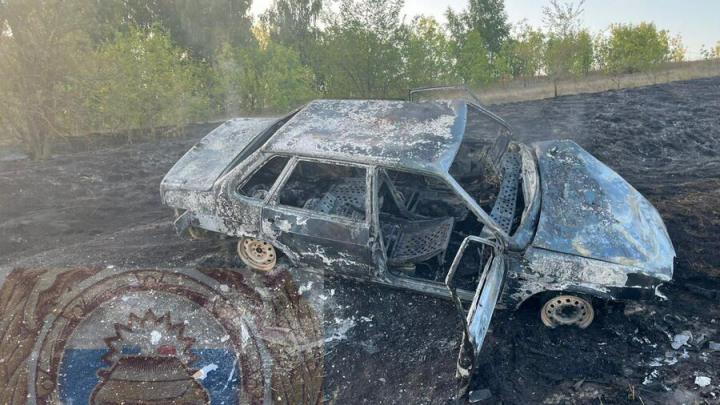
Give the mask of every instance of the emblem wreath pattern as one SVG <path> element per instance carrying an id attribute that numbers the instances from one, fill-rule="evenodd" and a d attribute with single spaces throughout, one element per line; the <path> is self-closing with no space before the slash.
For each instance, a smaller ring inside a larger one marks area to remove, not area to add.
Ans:
<path id="1" fill-rule="evenodd" d="M 0 401 L 4 403 L 24 403 L 30 394 L 38 404 L 58 403 L 57 381 L 64 348 L 76 327 L 100 305 L 128 292 L 159 291 L 178 295 L 204 308 L 227 330 L 238 358 L 238 368 L 242 376 L 239 403 L 263 403 L 272 397 L 297 403 L 318 403 L 322 400 L 323 348 L 323 332 L 321 322 L 310 305 L 302 299 L 289 273 L 284 269 L 269 277 L 261 278 L 233 269 L 129 270 L 83 268 L 79 269 L 18 269 L 9 274 L 0 291 L 0 308 L 3 312 L 0 352 L 5 361 L 0 367 Z"/>

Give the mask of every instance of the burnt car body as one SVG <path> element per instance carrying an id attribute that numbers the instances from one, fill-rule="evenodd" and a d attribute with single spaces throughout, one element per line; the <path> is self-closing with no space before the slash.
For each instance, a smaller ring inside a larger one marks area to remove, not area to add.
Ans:
<path id="1" fill-rule="evenodd" d="M 605 299 L 639 298 L 654 294 L 656 287 L 672 278 L 674 250 L 659 213 L 644 197 L 616 173 L 573 142 L 561 140 L 526 144 L 513 141 L 508 124 L 475 102 L 459 101 L 317 100 L 283 118 L 246 118 L 230 120 L 216 128 L 182 157 L 163 179 L 161 189 L 163 203 L 180 211 L 176 226 L 179 232 L 198 228 L 234 237 L 265 241 L 278 249 L 294 263 L 355 278 L 453 299 L 461 312 L 471 302 L 465 321 L 466 349 L 477 356 L 496 305 L 515 308 L 531 296 L 547 292 L 575 293 Z"/>

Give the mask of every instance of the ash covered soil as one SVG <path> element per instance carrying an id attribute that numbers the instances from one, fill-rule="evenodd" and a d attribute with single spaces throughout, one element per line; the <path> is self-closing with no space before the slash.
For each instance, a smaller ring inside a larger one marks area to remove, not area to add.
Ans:
<path id="1" fill-rule="evenodd" d="M 571 138 L 627 179 L 657 207 L 665 221 L 678 254 L 674 281 L 663 288 L 667 301 L 603 305 L 595 322 L 587 330 L 543 328 L 532 303 L 515 312 L 497 312 L 485 346 L 480 376 L 493 395 L 490 401 L 512 404 L 539 403 L 720 403 L 720 352 L 708 349 L 709 341 L 720 341 L 720 77 L 632 89 L 494 106 L 493 110 L 510 122 L 519 141 Z M 61 152 L 45 162 L 0 161 L 0 275 L 18 267 L 95 266 L 139 267 L 238 266 L 227 244 L 210 241 L 190 241 L 177 238 L 172 229 L 173 213 L 159 203 L 158 186 L 163 175 L 182 154 L 212 128 L 200 126 L 181 137 L 131 144 L 107 143 L 82 152 Z M 454 375 L 460 324 L 451 303 L 406 292 L 334 278 L 315 283 L 326 330 L 324 399 L 336 403 L 443 403 L 451 401 L 456 389 Z M 688 344 L 676 350 L 670 346 L 674 336 L 687 331 L 692 335 Z M 694 383 L 697 376 L 711 377 L 711 385 L 701 388 Z"/>

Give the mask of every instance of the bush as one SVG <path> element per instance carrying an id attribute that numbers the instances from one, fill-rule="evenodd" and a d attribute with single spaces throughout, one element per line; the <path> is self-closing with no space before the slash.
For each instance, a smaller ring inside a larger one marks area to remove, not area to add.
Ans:
<path id="1" fill-rule="evenodd" d="M 611 26 L 609 37 L 599 39 L 597 46 L 599 52 L 600 64 L 606 71 L 613 74 L 632 73 L 650 70 L 652 67 L 671 60 L 673 56 L 670 39 L 667 31 L 659 30 L 651 23 L 640 23 L 639 25 L 625 24 L 618 24 Z"/>
<path id="2" fill-rule="evenodd" d="M 0 87 L 0 125 L 5 133 L 2 137 L 16 140 L 35 160 L 50 156 L 52 139 L 82 131 L 83 119 L 81 115 L 83 98 L 82 85 L 85 81 L 87 66 L 85 62 L 92 51 L 89 39 L 83 27 L 92 8 L 83 1 L 75 0 L 1 0 L 0 5 Z M 68 15 L 73 15 L 74 19 L 63 18 Z"/>
<path id="3" fill-rule="evenodd" d="M 158 25 L 147 29 L 131 27 L 127 33 L 117 34 L 113 41 L 102 46 L 96 55 L 96 76 L 88 84 L 88 121 L 94 130 L 126 131 L 130 137 L 136 130 L 163 127 L 178 127 L 191 122 L 206 120 L 210 114 L 207 84 L 202 80 L 207 74 L 207 67 L 191 59 L 186 51 L 174 46 L 169 36 Z"/>
<path id="4" fill-rule="evenodd" d="M 270 41 L 267 35 L 259 43 L 246 47 L 232 47 L 226 43 L 218 54 L 217 65 L 215 69 L 216 83 L 215 97 L 222 101 L 225 115 L 235 115 L 239 113 L 256 113 L 286 111 L 314 97 L 312 70 L 301 64 L 299 54 L 294 50 Z"/>

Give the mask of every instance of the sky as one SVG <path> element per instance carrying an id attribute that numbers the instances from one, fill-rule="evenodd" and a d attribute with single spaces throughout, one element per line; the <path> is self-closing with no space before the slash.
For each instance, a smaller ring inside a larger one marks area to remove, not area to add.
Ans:
<path id="1" fill-rule="evenodd" d="M 643 21 L 654 22 L 658 28 L 669 30 L 672 35 L 680 34 L 687 48 L 687 59 L 699 59 L 701 45 L 711 46 L 720 41 L 720 0 L 585 0 L 583 23 L 594 33 L 602 32 L 612 23 L 638 23 Z M 506 0 L 505 5 L 509 21 L 514 24 L 525 19 L 531 26 L 542 27 L 542 9 L 548 0 Z M 449 7 L 457 11 L 464 9 L 468 0 L 405 0 L 404 12 L 409 18 L 418 14 L 434 16 L 443 22 L 445 10 Z M 253 0 L 252 13 L 257 14 L 263 11 L 271 4 L 273 0 Z"/>

